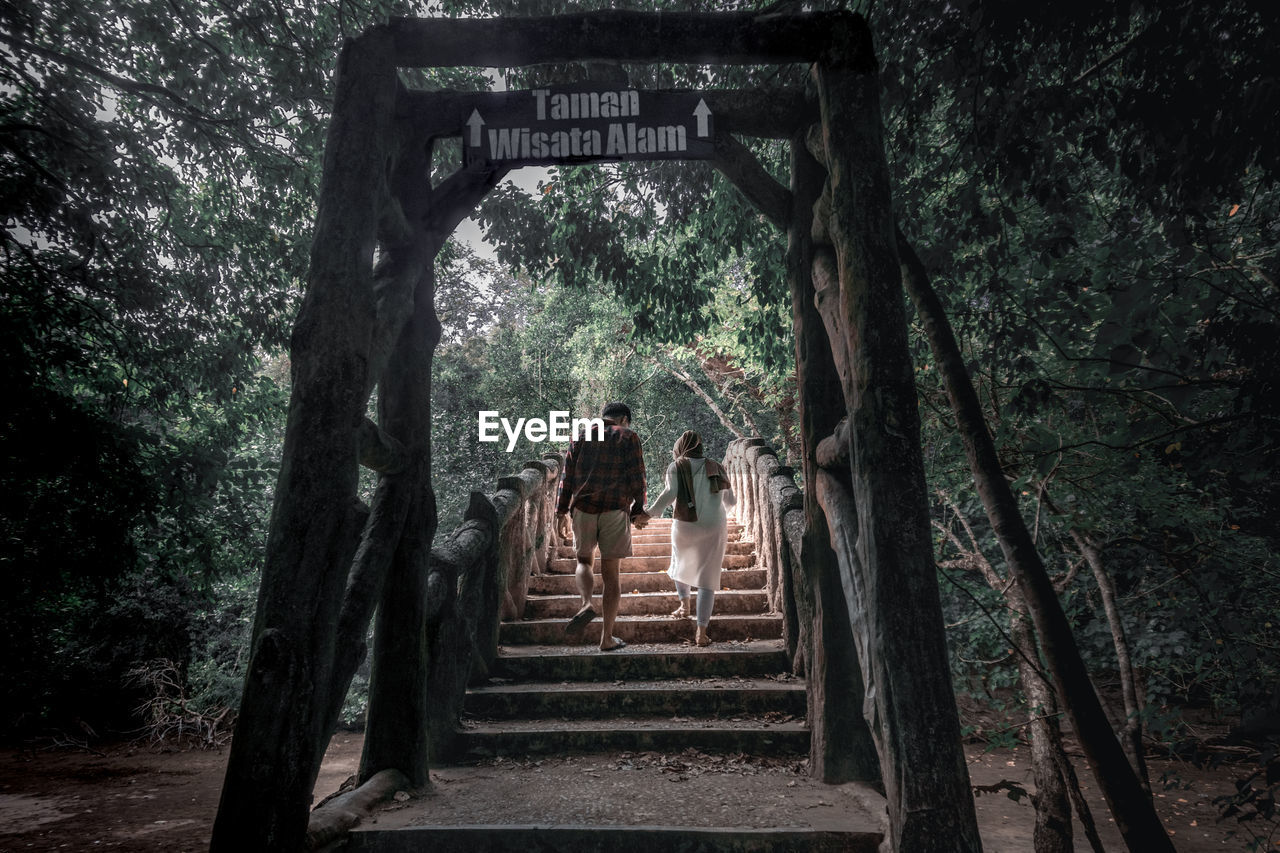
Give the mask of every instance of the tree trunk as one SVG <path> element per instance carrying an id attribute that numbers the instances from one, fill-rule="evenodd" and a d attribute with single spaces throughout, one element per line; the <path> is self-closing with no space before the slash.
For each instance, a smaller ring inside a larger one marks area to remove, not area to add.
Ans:
<path id="1" fill-rule="evenodd" d="M 1033 846 L 1035 853 L 1070 853 L 1074 849 L 1071 810 L 1066 783 L 1059 769 L 1056 752 L 1056 740 L 1049 729 L 1057 724 L 1054 715 L 1056 708 L 1051 687 L 1044 681 L 1038 668 L 1031 663 L 1039 659 L 1031 623 L 1015 604 L 1010 604 L 1015 611 L 1011 618 L 1010 633 L 1019 655 L 1018 661 L 1020 680 L 1027 699 L 1031 716 L 1030 735 L 1033 775 L 1036 791 L 1032 798 L 1035 811 L 1035 824 L 1033 832 Z"/>
<path id="2" fill-rule="evenodd" d="M 1060 726 L 1055 723 L 1047 728 L 1052 741 L 1054 756 L 1058 766 L 1059 774 L 1066 784 L 1066 788 L 1077 817 L 1084 829 L 1086 837 L 1094 853 L 1107 853 L 1098 834 L 1091 809 L 1083 795 L 1074 766 L 1065 749 L 1062 739 Z"/>
<path id="3" fill-rule="evenodd" d="M 372 265 L 396 83 L 390 45 L 381 33 L 350 41 L 340 57 L 333 123 L 330 127 L 308 289 L 292 338 L 293 383 L 285 442 L 268 539 L 246 682 L 211 844 L 212 853 L 302 849 L 317 765 L 317 745 L 326 737 L 338 617 L 361 513 L 355 508 L 360 430 L 367 402 L 367 368 L 375 315 Z"/>
<path id="4" fill-rule="evenodd" d="M 939 494 L 968 536 L 967 546 L 946 524 L 935 524 L 950 540 L 962 557 L 959 563 L 981 575 L 989 587 L 1005 597 L 1010 614 L 1010 640 L 1016 652 L 1020 683 L 1027 702 L 1030 719 L 1028 728 L 1036 793 L 1031 797 L 1036 813 L 1033 841 L 1035 853 L 1069 853 L 1073 850 L 1070 793 L 1079 794 L 1075 776 L 1063 777 L 1070 766 L 1060 754 L 1061 739 L 1056 716 L 1057 707 L 1051 686 L 1041 672 L 1032 623 L 1027 616 L 1025 604 L 1017 590 L 998 573 L 987 558 L 966 516 L 940 490 Z M 1092 822 L 1086 806 L 1080 813 L 1087 833 L 1092 832 Z"/>
<path id="5" fill-rule="evenodd" d="M 1150 785 L 1143 744 L 1143 709 L 1129 645 L 1117 601 L 1115 583 L 1104 562 L 1100 550 L 1078 530 L 1072 528 L 1071 535 L 1090 568 L 1098 585 L 1116 653 L 1125 713 L 1121 741 L 1142 786 L 1150 794 Z"/>
<path id="6" fill-rule="evenodd" d="M 1131 851 L 1142 853 L 1174 850 L 1171 842 L 1108 722 L 1078 649 L 1069 624 L 1006 479 L 953 332 L 921 262 L 899 231 L 897 236 L 904 282 L 917 310 L 951 401 L 975 484 L 1006 561 L 1031 614 L 1061 702 L 1084 749 L 1123 838 Z"/>
<path id="7" fill-rule="evenodd" d="M 831 51 L 813 68 L 822 112 L 823 149 L 832 206 L 827 226 L 838 262 L 840 300 L 836 335 L 828 329 L 835 365 L 846 364 L 842 381 L 850 428 L 849 507 L 838 511 L 846 514 L 843 540 L 856 556 L 864 582 L 850 605 L 851 617 L 867 621 L 873 678 L 867 679 L 883 734 L 880 757 L 888 803 L 891 846 L 903 851 L 977 851 L 981 848 L 946 651 L 944 626 L 932 548 L 914 373 L 908 349 L 906 317 L 894 239 L 889 175 L 883 148 L 877 73 L 868 29 L 853 24 L 834 28 Z M 835 508 L 823 501 L 830 524 Z"/>
<path id="8" fill-rule="evenodd" d="M 760 211 L 780 230 L 787 230 L 792 208 L 791 193 L 781 184 L 773 178 L 748 148 L 729 133 L 717 134 L 716 145 L 716 155 L 711 164 L 723 175 Z"/>
<path id="9" fill-rule="evenodd" d="M 484 592 L 481 577 L 487 566 L 482 557 L 491 550 L 497 531 L 489 524 L 476 519 L 477 503 L 484 500 L 483 494 L 472 492 L 471 497 L 472 509 L 468 511 L 466 521 L 432 551 L 432 571 L 440 574 L 446 595 L 438 618 L 430 626 L 428 633 L 429 655 L 428 692 L 435 700 L 429 704 L 427 729 L 431 738 L 431 759 L 444 760 L 452 757 L 461 709 L 460 705 L 475 659 L 477 623 L 473 620 L 481 608 L 476 598 Z"/>

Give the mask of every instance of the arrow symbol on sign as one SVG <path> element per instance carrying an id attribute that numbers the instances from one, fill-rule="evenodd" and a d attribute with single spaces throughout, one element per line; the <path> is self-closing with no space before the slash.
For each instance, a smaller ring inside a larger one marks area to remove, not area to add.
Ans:
<path id="1" fill-rule="evenodd" d="M 712 113 L 710 109 L 706 104 L 704 99 L 700 99 L 693 113 L 697 120 L 697 135 L 700 137 L 705 137 L 709 135 L 709 118 Z"/>
<path id="2" fill-rule="evenodd" d="M 470 146 L 477 147 L 481 146 L 481 126 L 485 123 L 477 109 L 474 109 L 466 124 L 470 129 Z"/>

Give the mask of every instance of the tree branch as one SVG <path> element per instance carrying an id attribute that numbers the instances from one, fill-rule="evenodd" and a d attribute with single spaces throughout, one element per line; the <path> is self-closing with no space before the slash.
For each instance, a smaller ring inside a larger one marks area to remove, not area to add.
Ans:
<path id="1" fill-rule="evenodd" d="M 759 210 L 780 230 L 786 231 L 791 217 L 792 202 L 790 190 L 783 186 L 770 175 L 746 146 L 730 134 L 719 134 L 716 141 L 716 155 L 712 162 L 713 166 L 733 184 Z"/>
<path id="2" fill-rule="evenodd" d="M 694 381 L 688 374 L 676 367 L 665 364 L 659 359 L 648 356 L 640 356 L 647 361 L 662 369 L 694 391 L 706 404 L 716 416 L 725 428 L 729 429 L 738 439 L 746 437 L 740 428 L 732 422 L 711 396 Z"/>
<path id="3" fill-rule="evenodd" d="M 115 74 L 86 60 L 29 42 L 0 29 L 0 41 L 20 51 L 24 51 L 78 70 L 106 82 L 122 91 L 146 97 L 150 101 L 163 108 L 156 98 L 166 101 L 179 108 L 187 117 L 204 122 L 226 124 L 230 120 L 219 119 L 201 110 L 175 91 L 159 84 L 134 80 Z"/>

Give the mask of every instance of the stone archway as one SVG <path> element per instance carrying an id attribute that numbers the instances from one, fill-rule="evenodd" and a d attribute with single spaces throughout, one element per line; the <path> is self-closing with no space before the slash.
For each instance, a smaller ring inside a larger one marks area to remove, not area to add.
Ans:
<path id="1" fill-rule="evenodd" d="M 600 12 L 542 18 L 478 20 L 394 20 L 346 43 L 340 60 L 307 291 L 292 337 L 293 391 L 243 700 L 213 838 L 213 851 L 300 849 L 314 781 L 375 608 L 379 610 L 363 777 L 393 766 L 421 785 L 428 776 L 425 622 L 443 594 L 427 563 L 437 517 L 431 483 L 429 378 L 440 327 L 435 315 L 433 258 L 454 228 L 511 167 L 531 162 L 588 162 L 653 155 L 708 158 L 787 235 L 806 485 L 803 562 L 811 631 L 806 639 L 817 767 L 832 781 L 873 773 L 871 744 L 887 793 L 891 847 L 911 851 L 980 849 L 949 676 L 932 553 L 914 386 L 880 123 L 877 68 L 866 22 L 852 13 L 714 14 Z M 510 66 L 598 59 L 617 62 L 812 63 L 813 100 L 797 92 L 701 92 L 695 101 L 626 89 L 558 101 L 549 89 L 518 104 L 511 95 L 409 92 L 397 81 L 397 66 Z M 791 140 L 792 185 L 778 185 L 732 135 L 736 132 Z M 429 179 L 433 139 L 463 136 L 469 165 L 434 188 Z M 361 463 L 383 474 L 370 509 L 356 501 L 356 474 Z M 581 119 L 562 140 L 535 123 L 567 118 Z M 378 424 L 364 417 L 373 388 L 379 390 Z M 634 126 L 615 137 L 608 125 L 619 118 Z M 817 468 L 822 450 L 844 466 Z"/>

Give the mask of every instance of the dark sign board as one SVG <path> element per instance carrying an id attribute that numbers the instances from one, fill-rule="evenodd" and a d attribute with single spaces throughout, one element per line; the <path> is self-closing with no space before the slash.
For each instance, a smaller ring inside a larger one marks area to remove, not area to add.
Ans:
<path id="1" fill-rule="evenodd" d="M 464 109 L 466 124 L 463 133 L 464 165 L 499 163 L 511 166 L 614 161 L 680 159 L 708 159 L 714 157 L 714 116 L 699 93 L 642 91 L 633 89 L 573 89 L 549 87 L 484 96 Z"/>

